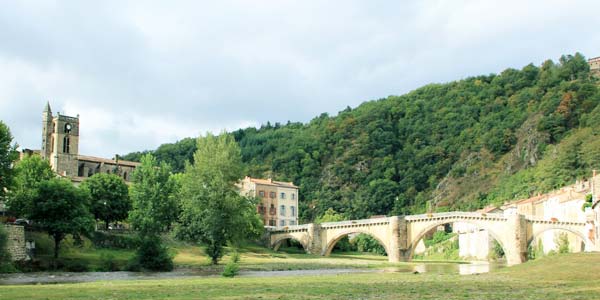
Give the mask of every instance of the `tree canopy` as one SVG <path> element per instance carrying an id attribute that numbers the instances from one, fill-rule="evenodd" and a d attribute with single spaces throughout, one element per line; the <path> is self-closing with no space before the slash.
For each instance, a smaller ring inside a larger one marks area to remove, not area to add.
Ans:
<path id="1" fill-rule="evenodd" d="M 239 144 L 246 175 L 254 177 L 270 177 L 293 182 L 300 187 L 299 212 L 304 222 L 314 220 L 331 208 L 348 218 L 365 218 L 374 215 L 394 215 L 426 212 L 427 207 L 439 211 L 454 209 L 477 209 L 489 203 L 497 203 L 546 191 L 567 184 L 590 173 L 592 168 L 600 168 L 600 153 L 595 148 L 600 117 L 598 78 L 591 76 L 586 59 L 580 53 L 562 56 L 557 63 L 549 60 L 538 66 L 530 64 L 520 69 L 507 69 L 499 74 L 482 75 L 442 84 L 430 84 L 403 95 L 366 102 L 355 108 L 347 108 L 333 116 L 324 113 L 307 123 L 267 124 L 259 128 L 240 129 L 231 133 Z M 193 145 L 182 142 L 160 148 L 166 158 L 192 162 L 193 157 L 180 156 L 195 149 Z M 178 149 L 171 152 L 165 149 Z"/>
<path id="2" fill-rule="evenodd" d="M 104 220 L 107 230 L 110 222 L 126 220 L 131 206 L 131 202 L 129 196 L 128 186 L 120 176 L 113 174 L 97 173 L 83 182 L 80 187 L 89 193 L 91 204 L 90 209 L 96 220 Z"/>
<path id="3" fill-rule="evenodd" d="M 12 185 L 13 173 L 13 162 L 17 159 L 18 155 L 16 151 L 16 144 L 13 144 L 13 138 L 9 129 L 7 125 L 0 121 L 0 201 L 4 200 L 6 196 L 6 192 L 10 189 Z"/>
<path id="4" fill-rule="evenodd" d="M 93 229 L 94 220 L 92 215 L 89 211 L 89 195 L 83 190 L 79 189 L 72 184 L 69 180 L 57 178 L 53 178 L 41 182 L 38 188 L 38 192 L 33 202 L 29 216 L 37 226 L 41 228 L 53 237 L 55 243 L 54 258 L 58 258 L 59 253 L 60 243 L 67 234 L 85 234 L 91 232 Z"/>
<path id="5" fill-rule="evenodd" d="M 21 217 L 29 217 L 33 207 L 33 203 L 38 196 L 38 189 L 40 184 L 55 177 L 55 175 L 51 168 L 50 164 L 39 156 L 33 155 L 26 156 L 15 164 L 14 173 L 15 171 L 14 184 L 10 191 L 7 203 L 10 212 L 15 215 Z"/>
<path id="6" fill-rule="evenodd" d="M 163 162 L 159 164 L 151 154 L 147 154 L 142 157 L 140 166 L 136 168 L 132 176 L 133 180 L 130 190 L 131 193 L 132 207 L 129 218 L 133 227 L 144 235 L 155 234 L 166 231 L 176 219 L 178 215 L 178 205 L 175 196 L 177 186 L 175 181 L 171 179 L 171 169 L 169 165 Z"/>
<path id="7" fill-rule="evenodd" d="M 223 134 L 218 136 L 208 135 L 197 139 L 197 150 L 194 156 L 194 163 L 187 166 L 182 181 L 181 196 L 182 210 L 178 235 L 185 239 L 204 243 L 207 247 L 206 252 L 211 257 L 213 264 L 217 263 L 219 258 L 223 256 L 223 247 L 229 242 L 235 243 L 244 238 L 258 235 L 262 227 L 262 223 L 255 209 L 256 202 L 252 199 L 240 195 L 236 184 L 243 175 L 240 149 L 231 135 Z"/>

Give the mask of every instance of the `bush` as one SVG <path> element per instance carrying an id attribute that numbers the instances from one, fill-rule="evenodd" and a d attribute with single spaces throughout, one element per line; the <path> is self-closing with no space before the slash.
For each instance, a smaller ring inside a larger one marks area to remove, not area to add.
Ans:
<path id="1" fill-rule="evenodd" d="M 139 248 L 137 250 L 132 262 L 128 265 L 127 269 L 132 271 L 138 269 L 156 271 L 171 271 L 173 268 L 172 256 L 168 253 L 168 249 L 163 244 L 159 237 L 146 237 L 141 239 Z"/>
<path id="2" fill-rule="evenodd" d="M 555 242 L 557 246 L 557 252 L 562 254 L 571 252 L 570 251 L 568 235 L 568 234 L 564 232 L 562 232 L 555 238 Z"/>
<path id="3" fill-rule="evenodd" d="M 100 256 L 100 271 L 106 271 L 110 272 L 114 271 L 118 271 L 120 270 L 118 264 L 116 263 L 114 255 L 109 253 L 110 254 L 102 253 Z"/>
<path id="4" fill-rule="evenodd" d="M 10 272 L 8 271 L 15 269 L 13 268 L 12 267 L 12 263 L 10 253 L 9 253 L 7 248 L 8 240 L 8 234 L 5 229 L 3 224 L 0 224 L 0 271 L 1 273 Z"/>
<path id="5" fill-rule="evenodd" d="M 236 276 L 239 272 L 239 265 L 236 263 L 232 261 L 230 261 L 225 267 L 223 272 L 222 275 L 224 277 L 231 277 L 229 278 Z"/>
<path id="6" fill-rule="evenodd" d="M 61 265 L 63 265 L 57 268 L 59 269 L 63 269 L 70 272 L 85 272 L 90 271 L 90 269 L 87 263 L 83 261 L 78 260 L 74 260 L 72 261 L 63 261 Z"/>
<path id="7" fill-rule="evenodd" d="M 382 255 L 387 255 L 384 248 L 376 239 L 369 235 L 365 234 L 358 234 L 352 241 L 358 251 L 363 252 L 367 252 L 374 253 Z"/>
<path id="8" fill-rule="evenodd" d="M 240 260 L 240 254 L 236 251 L 234 251 L 231 255 L 231 261 L 234 263 L 238 263 Z"/>
<path id="9" fill-rule="evenodd" d="M 92 234 L 91 239 L 94 246 L 98 248 L 103 248 L 126 249 L 136 249 L 140 244 L 139 239 L 135 236 L 124 234 L 116 234 L 99 231 L 97 231 Z"/>

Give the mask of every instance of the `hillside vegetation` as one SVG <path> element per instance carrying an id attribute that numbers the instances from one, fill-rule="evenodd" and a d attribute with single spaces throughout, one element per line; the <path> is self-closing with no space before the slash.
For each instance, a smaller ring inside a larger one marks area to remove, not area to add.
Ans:
<path id="1" fill-rule="evenodd" d="M 443 84 L 430 84 L 409 93 L 366 102 L 353 109 L 349 107 L 334 116 L 323 114 L 306 123 L 267 124 L 259 128 L 245 128 L 231 133 L 240 145 L 247 174 L 256 177 L 272 177 L 280 180 L 291 181 L 300 186 L 300 213 L 305 221 L 312 220 L 331 208 L 349 218 L 364 218 L 374 215 L 421 213 L 426 210 L 477 209 L 489 203 L 497 203 L 551 190 L 588 175 L 593 168 L 600 168 L 600 95 L 597 78 L 591 77 L 586 59 L 580 54 L 562 56 L 557 63 L 549 60 L 538 66 L 530 64 L 520 69 L 507 69 L 499 74 L 483 75 Z M 164 144 L 152 152 L 159 160 L 167 162 L 177 171 L 182 171 L 196 149 L 194 139 L 188 138 L 173 144 Z M 137 160 L 142 152 L 125 155 L 123 159 Z"/>

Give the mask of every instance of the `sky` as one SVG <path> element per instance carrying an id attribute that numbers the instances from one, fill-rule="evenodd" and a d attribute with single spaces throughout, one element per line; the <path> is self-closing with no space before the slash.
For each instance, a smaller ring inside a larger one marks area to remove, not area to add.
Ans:
<path id="1" fill-rule="evenodd" d="M 589 58 L 600 55 L 600 1 L 563 0 L 497 1 L 474 0 L 364 1 L 259 0 L 235 1 L 43 1 L 7 1 L 0 8 L 0 120 L 9 126 L 16 142 L 23 148 L 37 149 L 41 147 L 41 119 L 44 106 L 49 101 L 53 112 L 80 117 L 80 154 L 108 157 L 148 149 L 189 137 L 276 122 L 307 122 L 324 112 L 334 115 L 348 106 L 355 108 L 363 102 L 406 93 L 428 83 L 441 83 L 483 74 L 498 73 L 507 68 L 520 68 L 530 63 L 539 64 L 548 59 L 557 60 L 561 55 L 580 52 Z"/>

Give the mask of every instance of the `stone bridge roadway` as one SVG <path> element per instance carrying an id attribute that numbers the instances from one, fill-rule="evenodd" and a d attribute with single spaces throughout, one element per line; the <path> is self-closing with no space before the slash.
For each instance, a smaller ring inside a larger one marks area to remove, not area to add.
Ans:
<path id="1" fill-rule="evenodd" d="M 330 254 L 335 244 L 343 237 L 355 233 L 365 233 L 376 239 L 385 248 L 390 262 L 408 261 L 412 258 L 415 247 L 424 235 L 440 225 L 457 222 L 474 224 L 478 229 L 486 229 L 493 238 L 498 241 L 504 250 L 508 265 L 520 264 L 526 260 L 528 245 L 542 233 L 548 230 L 562 230 L 570 232 L 580 237 L 585 242 L 585 251 L 600 251 L 600 243 L 595 243 L 588 239 L 585 222 L 576 221 L 557 220 L 549 221 L 523 215 L 488 214 L 471 212 L 449 212 L 404 216 L 396 216 L 384 218 L 368 219 L 282 227 L 267 227 L 267 235 L 270 247 L 277 250 L 282 242 L 287 239 L 292 239 L 298 241 L 308 253 L 326 256 Z"/>

